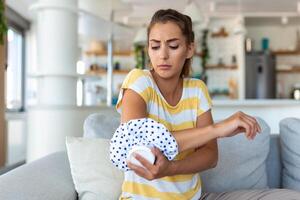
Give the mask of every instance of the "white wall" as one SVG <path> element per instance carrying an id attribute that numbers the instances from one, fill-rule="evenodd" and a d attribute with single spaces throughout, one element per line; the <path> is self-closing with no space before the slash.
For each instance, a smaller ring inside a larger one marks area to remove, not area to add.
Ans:
<path id="1" fill-rule="evenodd" d="M 291 50 L 295 48 L 296 46 L 296 31 L 300 29 L 300 24 L 298 25 L 293 25 L 295 24 L 289 25 L 274 24 L 268 25 L 270 24 L 266 24 L 264 25 L 248 25 L 247 28 L 247 34 L 246 36 L 251 38 L 254 40 L 254 44 L 255 50 L 261 50 L 261 39 L 265 37 L 270 39 L 269 40 L 270 44 L 270 49 L 275 50 L 285 49 L 285 50 L 289 49 Z"/>
<path id="2" fill-rule="evenodd" d="M 212 111 L 213 115 L 215 121 L 221 120 L 230 116 L 236 112 L 241 111 L 253 116 L 257 116 L 263 119 L 269 125 L 271 129 L 271 133 L 275 134 L 279 134 L 279 122 L 283 119 L 289 117 L 293 117 L 300 118 L 300 102 L 295 100 L 245 100 L 241 101 L 213 101 L 213 107 Z"/>

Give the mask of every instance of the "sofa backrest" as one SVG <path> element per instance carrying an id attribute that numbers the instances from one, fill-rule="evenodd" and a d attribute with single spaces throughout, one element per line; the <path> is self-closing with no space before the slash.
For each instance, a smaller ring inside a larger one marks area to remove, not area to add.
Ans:
<path id="1" fill-rule="evenodd" d="M 88 116 L 84 122 L 84 128 L 83 126 L 84 131 L 83 136 L 89 138 L 101 138 L 110 139 L 119 125 L 120 125 L 120 115 L 115 111 L 111 110 L 110 112 L 99 113 L 95 113 Z"/>
<path id="2" fill-rule="evenodd" d="M 278 188 L 281 184 L 281 167 L 280 160 L 278 136 L 274 135 L 270 135 L 270 127 L 261 119 L 258 120 L 263 128 L 263 133 L 257 137 L 254 141 L 248 141 L 242 133 L 234 137 L 222 139 L 218 143 L 220 151 L 219 152 L 220 154 L 218 166 L 214 169 L 201 173 L 205 190 L 210 191 L 217 192 L 215 185 L 218 186 L 220 191 L 235 189 L 262 188 L 270 187 L 273 188 Z M 116 111 L 112 110 L 109 112 L 92 114 L 86 118 L 84 125 L 84 137 L 97 137 L 110 139 L 119 125 L 120 125 L 120 116 Z M 225 175 L 221 176 L 224 172 L 228 174 L 228 180 L 224 180 Z M 234 163 L 239 166 L 232 165 Z M 227 182 L 232 180 L 235 182 Z M 216 184 L 217 181 L 220 185 Z"/>

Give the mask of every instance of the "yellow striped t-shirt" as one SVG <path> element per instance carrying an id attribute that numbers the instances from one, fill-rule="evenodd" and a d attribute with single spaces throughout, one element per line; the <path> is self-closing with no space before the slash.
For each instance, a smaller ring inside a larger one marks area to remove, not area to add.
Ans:
<path id="1" fill-rule="evenodd" d="M 148 116 L 147 117 L 151 118 L 165 125 L 169 131 L 177 131 L 196 127 L 196 123 L 197 117 L 211 108 L 211 100 L 206 86 L 201 80 L 190 78 L 184 78 L 183 83 L 183 90 L 181 99 L 176 106 L 172 106 L 164 99 L 149 70 L 132 69 L 126 77 L 122 85 L 118 100 L 116 107 L 120 114 L 122 111 L 122 100 L 124 88 L 133 90 L 141 96 L 146 103 Z M 201 195 L 201 181 L 198 173 L 194 174 L 180 175 L 165 177 L 149 181 L 137 175 L 132 170 L 125 172 L 122 188 L 122 194 L 120 199 L 157 200 L 188 200 L 199 199 Z M 191 154 L 194 150 L 190 150 L 188 151 L 182 152 L 174 159 L 182 159 Z"/>

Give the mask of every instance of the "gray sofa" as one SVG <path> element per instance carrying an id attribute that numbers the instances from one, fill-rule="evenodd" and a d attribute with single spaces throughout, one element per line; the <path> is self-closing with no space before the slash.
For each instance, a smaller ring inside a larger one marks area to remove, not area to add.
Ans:
<path id="1" fill-rule="evenodd" d="M 241 189 L 278 188 L 282 188 L 282 176 L 283 166 L 280 152 L 280 139 L 279 135 L 270 135 L 270 130 L 267 124 L 263 120 L 259 120 L 264 131 L 253 141 L 247 141 L 243 135 L 219 140 L 220 158 L 217 168 L 201 173 L 204 191 L 216 192 L 223 191 L 229 191 Z M 0 177 L 0 199 L 11 200 L 72 200 L 77 199 L 77 194 L 75 190 L 70 171 L 68 159 L 66 152 L 58 152 L 17 168 L 1 176 Z M 86 120 L 84 126 L 84 137 L 99 137 L 110 138 L 115 129 L 119 123 L 119 118 L 115 112 L 110 115 L 104 114 L 92 114 Z M 295 189 L 300 188 L 298 184 Z"/>

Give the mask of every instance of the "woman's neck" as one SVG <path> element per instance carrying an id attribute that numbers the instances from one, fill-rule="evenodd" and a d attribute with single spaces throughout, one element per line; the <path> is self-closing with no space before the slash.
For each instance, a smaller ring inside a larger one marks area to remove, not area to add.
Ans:
<path id="1" fill-rule="evenodd" d="M 165 79 L 158 76 L 158 74 L 156 74 L 154 70 L 152 71 L 151 72 L 153 77 L 160 91 L 164 97 L 170 105 L 178 105 L 176 104 L 180 101 L 183 89 L 183 79 L 180 77 L 174 77 L 169 79 Z"/>

